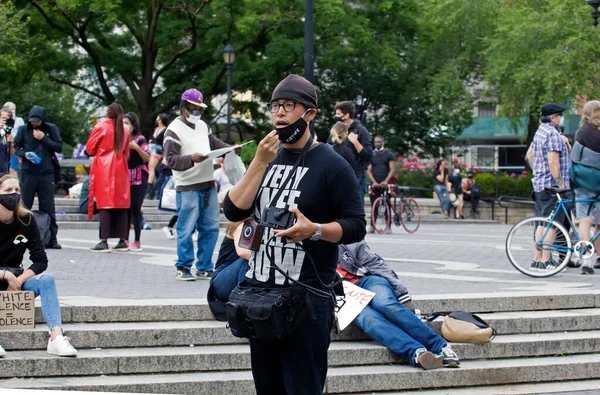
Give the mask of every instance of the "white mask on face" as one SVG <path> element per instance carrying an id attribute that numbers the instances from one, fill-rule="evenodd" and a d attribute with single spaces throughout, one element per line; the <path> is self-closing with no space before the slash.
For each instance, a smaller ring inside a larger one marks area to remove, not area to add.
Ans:
<path id="1" fill-rule="evenodd" d="M 124 124 L 123 126 L 126 131 L 130 132 L 131 130 L 131 125 L 127 124 Z"/>
<path id="2" fill-rule="evenodd" d="M 188 115 L 186 118 L 186 120 L 190 123 L 194 124 L 198 122 L 200 120 L 201 116 L 200 115 L 194 116 L 196 115 Z"/>

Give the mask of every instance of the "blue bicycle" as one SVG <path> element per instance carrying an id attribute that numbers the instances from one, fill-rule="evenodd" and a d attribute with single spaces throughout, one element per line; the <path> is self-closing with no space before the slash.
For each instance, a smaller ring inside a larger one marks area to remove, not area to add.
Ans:
<path id="1" fill-rule="evenodd" d="M 545 188 L 548 193 L 556 194 L 558 201 L 557 205 L 549 217 L 532 217 L 524 219 L 513 226 L 508 234 L 505 245 L 508 258 L 512 265 L 519 271 L 527 276 L 542 278 L 552 276 L 564 270 L 573 255 L 579 258 L 588 259 L 592 257 L 595 251 L 594 242 L 600 236 L 600 232 L 596 233 L 590 241 L 581 241 L 578 233 L 571 220 L 570 209 L 574 208 L 575 203 L 596 203 L 597 199 L 584 199 L 572 200 L 567 197 L 572 191 L 568 189 L 552 188 Z M 573 240 L 563 224 L 568 223 L 573 232 Z"/>

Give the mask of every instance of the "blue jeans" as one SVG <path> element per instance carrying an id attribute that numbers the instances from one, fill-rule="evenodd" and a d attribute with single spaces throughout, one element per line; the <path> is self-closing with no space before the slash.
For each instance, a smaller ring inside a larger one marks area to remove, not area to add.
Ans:
<path id="1" fill-rule="evenodd" d="M 366 176 L 363 175 L 362 177 L 358 177 L 358 183 L 360 187 L 361 191 L 361 198 L 363 198 L 365 193 L 368 191 L 367 188 L 367 183 Z M 363 173 L 364 175 L 364 172 Z"/>
<path id="2" fill-rule="evenodd" d="M 213 288 L 219 300 L 225 302 L 229 301 L 229 296 L 234 288 L 244 280 L 246 272 L 249 270 L 249 265 L 246 259 L 238 257 L 238 259 L 232 260 L 219 265 L 212 277 L 211 282 L 214 288 Z"/>
<path id="3" fill-rule="evenodd" d="M 449 209 L 451 204 L 447 188 L 446 186 L 438 184 L 433 187 L 440 201 L 441 208 L 443 213 L 447 213 Z"/>
<path id="4" fill-rule="evenodd" d="M 417 316 L 397 300 L 390 284 L 385 278 L 374 275 L 361 278 L 355 285 L 376 293 L 370 304 L 355 319 L 354 324 L 369 336 L 392 351 L 403 359 L 414 365 L 416 351 L 422 347 L 434 353 L 440 353 L 447 344 L 445 340 L 422 322 Z"/>
<path id="5" fill-rule="evenodd" d="M 180 192 L 176 192 L 176 200 L 179 217 L 177 223 L 177 256 L 176 267 L 190 269 L 194 261 L 194 249 L 192 237 L 194 230 L 198 231 L 196 262 L 196 270 L 201 271 L 213 271 L 212 257 L 219 233 L 219 212 L 216 188 L 212 187 L 204 190 Z"/>
<path id="6" fill-rule="evenodd" d="M 24 291 L 33 291 L 35 296 L 36 297 L 40 296 L 42 313 L 47 324 L 50 330 L 52 330 L 56 327 L 62 327 L 61 312 L 55 283 L 55 279 L 53 275 L 48 273 L 41 273 L 29 279 L 23 284 L 21 289 Z"/>
<path id="7" fill-rule="evenodd" d="M 295 395 L 317 395 L 322 394 L 327 374 L 328 363 L 327 354 L 333 322 L 333 303 L 331 299 L 311 296 L 313 303 L 316 320 L 310 318 L 295 330 L 293 334 L 286 338 L 278 341 L 266 342 L 250 338 L 251 360 L 252 372 L 257 395 L 272 395 L 276 394 Z"/>

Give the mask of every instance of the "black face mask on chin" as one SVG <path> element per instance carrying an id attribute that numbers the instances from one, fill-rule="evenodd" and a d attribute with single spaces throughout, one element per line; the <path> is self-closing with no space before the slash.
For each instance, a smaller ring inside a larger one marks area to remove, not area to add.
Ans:
<path id="1" fill-rule="evenodd" d="M 304 117 L 309 110 L 307 110 L 298 120 L 293 123 L 282 128 L 277 129 L 278 137 L 281 143 L 289 144 L 293 144 L 300 140 L 304 134 L 308 126 L 308 122 L 304 120 Z"/>

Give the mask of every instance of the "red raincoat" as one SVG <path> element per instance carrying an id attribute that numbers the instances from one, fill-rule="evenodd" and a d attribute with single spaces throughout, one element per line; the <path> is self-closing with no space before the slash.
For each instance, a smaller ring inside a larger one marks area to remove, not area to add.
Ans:
<path id="1" fill-rule="evenodd" d="M 94 127 L 86 145 L 86 152 L 91 156 L 95 156 L 91 166 L 88 207 L 88 218 L 92 219 L 94 199 L 98 209 L 130 209 L 130 187 L 129 172 L 127 161 L 129 154 L 129 133 L 124 130 L 124 143 L 120 153 L 116 153 L 114 149 L 114 131 L 113 120 L 108 118 Z"/>

